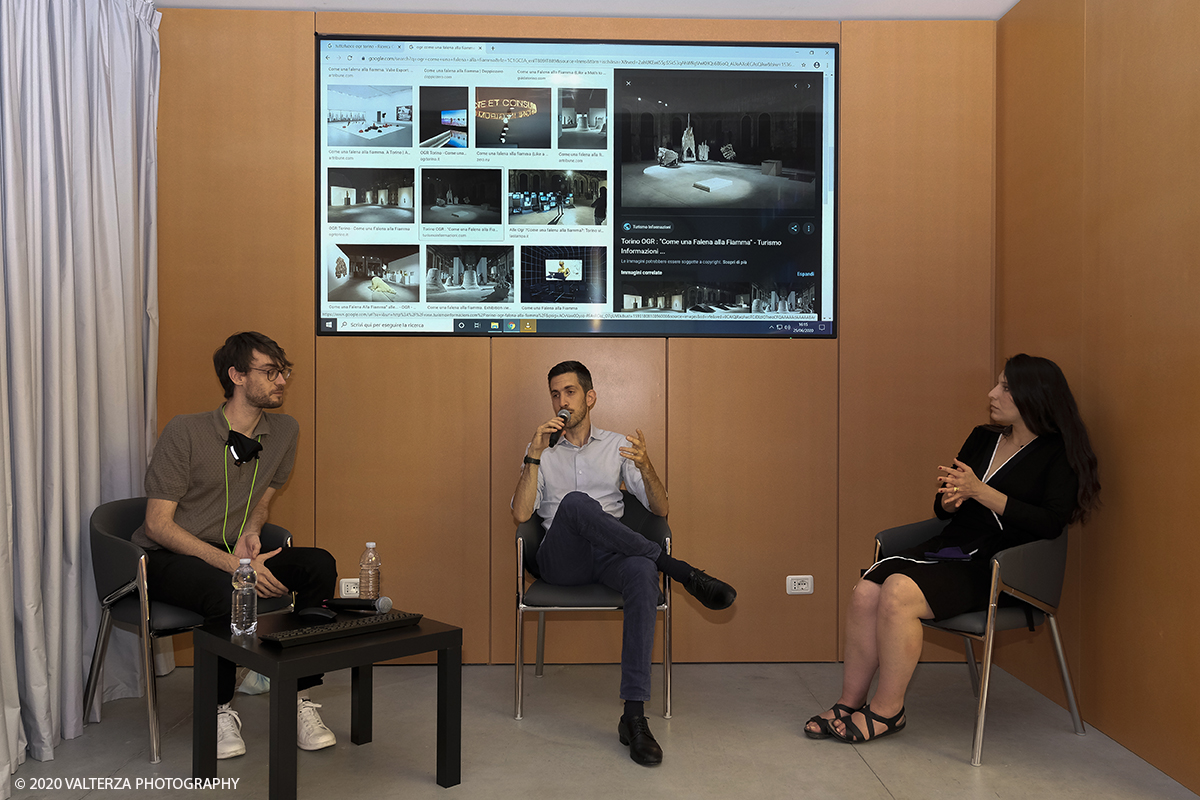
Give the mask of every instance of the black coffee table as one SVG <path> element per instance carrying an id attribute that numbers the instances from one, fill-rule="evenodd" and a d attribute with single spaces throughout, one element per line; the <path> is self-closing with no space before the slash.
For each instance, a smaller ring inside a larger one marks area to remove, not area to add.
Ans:
<path id="1" fill-rule="evenodd" d="M 217 774 L 216 742 L 217 664 L 221 658 L 247 667 L 270 679 L 269 796 L 273 800 L 292 800 L 297 794 L 296 696 L 298 678 L 348 668 L 352 669 L 351 710 L 351 741 L 358 746 L 372 741 L 372 665 L 377 662 L 437 650 L 437 706 L 436 779 L 439 786 L 448 787 L 460 784 L 462 628 L 425 618 L 415 626 L 362 634 L 324 642 L 280 648 L 253 637 L 233 637 L 227 622 L 213 623 L 194 629 L 193 778 L 215 778 Z M 292 614 L 262 616 L 259 621 L 259 633 L 299 626 Z"/>

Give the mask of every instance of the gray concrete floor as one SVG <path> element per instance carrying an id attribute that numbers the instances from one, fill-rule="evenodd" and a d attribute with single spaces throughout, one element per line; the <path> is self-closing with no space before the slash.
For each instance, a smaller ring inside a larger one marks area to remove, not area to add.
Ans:
<path id="1" fill-rule="evenodd" d="M 435 667 L 387 666 L 375 668 L 374 742 L 360 747 L 349 743 L 349 672 L 333 673 L 312 694 L 339 740 L 334 748 L 299 755 L 300 798 L 652 798 L 877 798 L 890 800 L 940 798 L 1053 798 L 1194 800 L 1198 797 L 1092 727 L 1084 738 L 1074 735 L 1067 712 L 1002 671 L 994 671 L 982 768 L 969 765 L 974 705 L 965 667 L 956 663 L 920 665 L 908 699 L 909 726 L 900 734 L 872 744 L 853 746 L 803 737 L 804 720 L 834 702 L 840 682 L 839 664 L 683 664 L 674 669 L 673 719 L 661 719 L 660 670 L 654 667 L 655 696 L 647 706 L 653 730 L 666 752 L 663 765 L 649 769 L 634 764 L 618 741 L 618 667 L 611 665 L 549 666 L 541 680 L 528 667 L 524 720 L 513 720 L 512 667 L 471 665 L 464 669 L 462 784 L 445 790 L 435 784 Z M 143 700 L 129 699 L 105 703 L 103 722 L 86 726 L 82 737 L 61 743 L 52 762 L 26 761 L 13 779 L 129 778 L 188 778 L 191 770 L 191 670 L 182 668 L 159 680 L 163 762 L 151 766 Z M 239 779 L 233 791 L 14 790 L 14 798 L 214 797 L 267 798 L 267 695 L 239 695 L 233 704 L 241 715 L 248 755 L 218 763 L 218 776 Z"/>

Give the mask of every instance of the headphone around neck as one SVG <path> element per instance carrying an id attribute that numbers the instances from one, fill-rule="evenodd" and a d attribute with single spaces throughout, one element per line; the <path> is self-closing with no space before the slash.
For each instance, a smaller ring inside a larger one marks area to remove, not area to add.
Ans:
<path id="1" fill-rule="evenodd" d="M 255 467 L 243 517 L 235 543 L 240 539 L 248 518 L 249 505 L 252 499 L 259 465 L 259 452 L 263 449 L 261 443 L 261 433 L 255 440 L 233 430 L 222 405 L 221 411 L 229 431 L 229 435 L 224 445 L 234 460 L 235 465 L 239 467 L 251 460 L 255 460 Z M 222 540 L 228 552 L 232 553 L 234 548 L 229 545 L 226 536 L 230 496 L 229 486 L 228 459 L 223 456 L 223 462 L 225 482 L 225 509 L 222 527 Z"/>

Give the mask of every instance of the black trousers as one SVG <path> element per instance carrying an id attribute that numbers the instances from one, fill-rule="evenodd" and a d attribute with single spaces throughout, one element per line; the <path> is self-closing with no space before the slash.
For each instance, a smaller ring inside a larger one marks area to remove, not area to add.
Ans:
<path id="1" fill-rule="evenodd" d="M 207 620 L 230 619 L 232 603 L 232 576 L 196 557 L 160 549 L 147 551 L 147 577 L 149 594 L 154 599 L 198 613 Z M 287 547 L 264 563 L 272 574 L 290 590 L 296 593 L 296 607 L 300 609 L 319 605 L 323 601 L 334 597 L 337 579 L 336 561 L 331 554 L 320 548 Z M 230 662 L 218 662 L 218 702 L 223 704 L 231 701 L 235 691 L 236 667 Z M 321 675 L 316 675 L 298 680 L 298 689 L 303 690 L 321 683 Z"/>

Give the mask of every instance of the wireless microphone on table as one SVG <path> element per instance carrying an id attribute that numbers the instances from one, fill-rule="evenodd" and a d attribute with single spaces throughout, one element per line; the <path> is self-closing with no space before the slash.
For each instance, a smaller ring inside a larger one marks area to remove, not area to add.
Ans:
<path id="1" fill-rule="evenodd" d="M 561 437 L 562 429 L 551 432 L 549 442 L 549 447 L 553 448 L 557 443 Z M 556 415 L 558 418 L 563 420 L 564 425 L 569 421 L 571 413 L 567 408 L 562 408 Z"/>
<path id="2" fill-rule="evenodd" d="M 341 598 L 324 600 L 322 604 L 325 608 L 336 610 L 371 611 L 380 614 L 390 611 L 393 606 L 391 599 L 383 595 L 376 600 L 359 598 Z"/>

